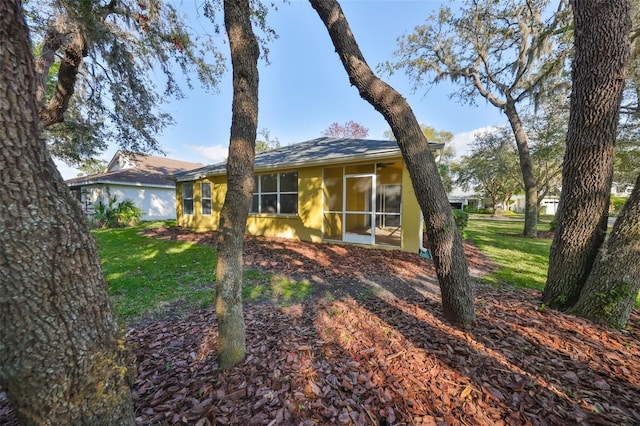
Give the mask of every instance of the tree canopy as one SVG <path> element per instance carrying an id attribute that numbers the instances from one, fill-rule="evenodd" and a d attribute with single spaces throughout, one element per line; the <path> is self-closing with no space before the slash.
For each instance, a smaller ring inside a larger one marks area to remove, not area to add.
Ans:
<path id="1" fill-rule="evenodd" d="M 491 198 L 494 212 L 501 201 L 504 209 L 511 196 L 517 192 L 521 185 L 517 172 L 517 155 L 512 135 L 506 128 L 501 127 L 494 130 L 476 134 L 470 154 L 462 158 L 452 166 L 452 171 L 456 178 L 455 183 L 466 191 L 470 189 L 483 196 Z"/>
<path id="2" fill-rule="evenodd" d="M 88 1 L 84 0 L 45 0 L 23 2 L 35 47 L 38 108 L 51 154 L 74 165 L 94 156 L 106 148 L 107 143 L 112 142 L 129 151 L 146 152 L 161 150 L 155 136 L 173 120 L 160 107 L 170 97 L 181 98 L 183 94 L 179 81 L 184 81 L 188 87 L 192 87 L 193 77 L 197 78 L 205 90 L 214 90 L 225 67 L 222 54 L 216 49 L 215 36 L 199 34 L 187 24 L 188 20 L 172 3 L 159 0 Z M 204 15 L 213 17 L 216 5 L 206 2 L 203 8 Z M 162 75 L 164 82 L 152 77 Z"/>
<path id="3" fill-rule="evenodd" d="M 516 0 L 503 1 L 483 0 L 465 0 L 457 11 L 448 6 L 441 7 L 437 13 L 429 17 L 426 24 L 417 26 L 412 33 L 399 39 L 398 62 L 385 66 L 390 72 L 402 68 L 413 82 L 415 88 L 428 87 L 447 79 L 459 84 L 451 96 L 465 103 L 474 103 L 479 96 L 502 111 L 508 119 L 514 134 L 525 191 L 525 211 L 524 236 L 536 237 L 538 192 L 526 133 L 522 123 L 521 110 L 534 105 L 567 83 L 566 64 L 570 51 L 568 42 L 571 34 L 569 20 L 570 15 L 566 1 L 536 0 L 532 1 Z"/>
<path id="4" fill-rule="evenodd" d="M 452 162 L 455 156 L 455 149 L 451 143 L 453 139 L 453 133 L 446 131 L 437 130 L 433 127 L 425 124 L 420 124 L 423 133 L 428 141 L 433 143 L 444 144 L 444 148 L 438 161 L 438 166 L 444 188 L 447 193 L 451 192 L 453 188 L 453 179 L 451 170 Z M 396 140 L 392 130 L 390 129 L 384 132 L 384 138 L 391 140 Z"/>
<path id="5" fill-rule="evenodd" d="M 281 146 L 280 142 L 278 138 L 271 139 L 269 129 L 264 128 L 259 132 L 260 138 L 256 139 L 255 146 L 255 152 L 256 154 L 272 150 L 280 147 Z"/>
<path id="6" fill-rule="evenodd" d="M 368 137 L 369 129 L 360 124 L 351 120 L 342 124 L 334 122 L 326 129 L 322 133 L 322 135 L 327 137 L 342 138 L 349 138 L 362 139 Z"/>

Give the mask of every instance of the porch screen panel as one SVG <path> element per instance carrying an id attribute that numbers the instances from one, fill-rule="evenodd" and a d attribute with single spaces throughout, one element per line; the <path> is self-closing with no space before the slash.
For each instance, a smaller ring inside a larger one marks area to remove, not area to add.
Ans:
<path id="1" fill-rule="evenodd" d="M 324 187 L 323 218 L 324 238 L 328 239 L 342 241 L 342 235 L 343 188 L 343 167 L 324 168 Z"/>
<path id="2" fill-rule="evenodd" d="M 376 218 L 375 245 L 388 245 L 397 247 L 401 247 L 401 212 L 402 190 L 402 161 L 383 161 L 376 164 L 377 187 L 376 188 Z"/>
<path id="3" fill-rule="evenodd" d="M 389 245 L 399 247 L 401 246 L 401 184 L 391 184 L 378 186 L 376 196 L 376 226 L 375 241 L 377 245 Z"/>
<path id="4" fill-rule="evenodd" d="M 396 185 L 382 185 L 377 188 L 376 201 L 376 226 L 383 228 L 392 227 L 400 227 L 401 209 L 401 184 Z"/>
<path id="5" fill-rule="evenodd" d="M 342 241 L 342 214 L 340 213 L 325 212 L 323 217 L 324 221 L 324 238 L 333 240 Z"/>
<path id="6" fill-rule="evenodd" d="M 341 212 L 343 209 L 342 205 L 343 199 L 343 167 L 336 167 L 332 168 L 324 168 L 324 211 Z"/>
<path id="7" fill-rule="evenodd" d="M 344 184 L 346 192 L 346 203 L 344 215 L 344 240 L 350 242 L 369 244 L 373 244 L 373 230 L 372 225 L 373 219 L 372 215 L 375 211 L 372 198 L 373 192 L 374 176 L 370 175 L 361 175 L 349 176 L 345 176 Z"/>
<path id="8" fill-rule="evenodd" d="M 346 174 L 367 174 L 374 173 L 374 169 L 375 165 L 373 164 L 363 164 L 359 165 L 354 165 L 345 167 L 345 170 Z"/>

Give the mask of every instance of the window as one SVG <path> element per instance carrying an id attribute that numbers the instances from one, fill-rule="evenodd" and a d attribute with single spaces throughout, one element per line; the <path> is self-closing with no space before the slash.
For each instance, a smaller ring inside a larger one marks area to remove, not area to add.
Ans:
<path id="1" fill-rule="evenodd" d="M 255 186 L 250 213 L 292 214 L 297 214 L 298 210 L 298 185 L 297 172 L 290 172 L 288 173 L 275 173 L 259 175 L 255 176 Z"/>
<path id="2" fill-rule="evenodd" d="M 212 188 L 210 182 L 201 182 L 201 214 L 204 216 L 210 216 L 212 212 Z"/>
<path id="3" fill-rule="evenodd" d="M 193 215 L 193 182 L 183 182 L 182 185 L 182 201 L 183 215 Z"/>

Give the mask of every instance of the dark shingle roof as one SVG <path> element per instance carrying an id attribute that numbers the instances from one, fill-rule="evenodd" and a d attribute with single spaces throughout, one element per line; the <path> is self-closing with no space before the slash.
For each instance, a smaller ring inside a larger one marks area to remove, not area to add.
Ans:
<path id="1" fill-rule="evenodd" d="M 167 179 L 167 176 L 201 167 L 201 164 L 175 160 L 164 157 L 139 155 L 131 155 L 127 157 L 135 164 L 135 167 L 119 169 L 118 170 L 70 179 L 65 181 L 70 187 L 74 187 L 95 184 L 107 184 L 112 183 L 138 185 L 142 185 L 161 186 L 170 188 L 174 186 L 174 182 Z M 114 163 L 115 157 L 122 153 L 118 152 L 110 164 Z"/>
<path id="2" fill-rule="evenodd" d="M 279 169 L 354 161 L 365 159 L 377 159 L 399 157 L 401 153 L 396 142 L 390 140 L 351 139 L 323 137 L 282 147 L 256 155 L 254 168 L 257 172 L 274 169 Z M 226 161 L 185 172 L 174 174 L 171 178 L 177 181 L 186 181 L 193 180 L 207 176 L 226 174 Z M 430 144 L 432 149 L 441 147 L 437 144 Z"/>

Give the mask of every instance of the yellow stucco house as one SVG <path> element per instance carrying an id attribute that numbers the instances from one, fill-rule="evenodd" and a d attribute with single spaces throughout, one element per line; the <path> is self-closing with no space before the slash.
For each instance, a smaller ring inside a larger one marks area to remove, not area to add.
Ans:
<path id="1" fill-rule="evenodd" d="M 422 244 L 422 217 L 407 170 L 396 142 L 387 140 L 341 139 L 324 137 L 283 147 L 256 155 L 255 162 L 255 191 L 247 222 L 247 232 L 254 235 L 290 238 L 313 242 L 351 243 L 418 252 Z M 171 177 L 176 183 L 176 202 L 177 222 L 179 226 L 197 231 L 216 230 L 226 191 L 226 163 L 220 163 L 176 174 Z M 436 155 L 442 148 L 442 144 L 429 144 Z"/>

